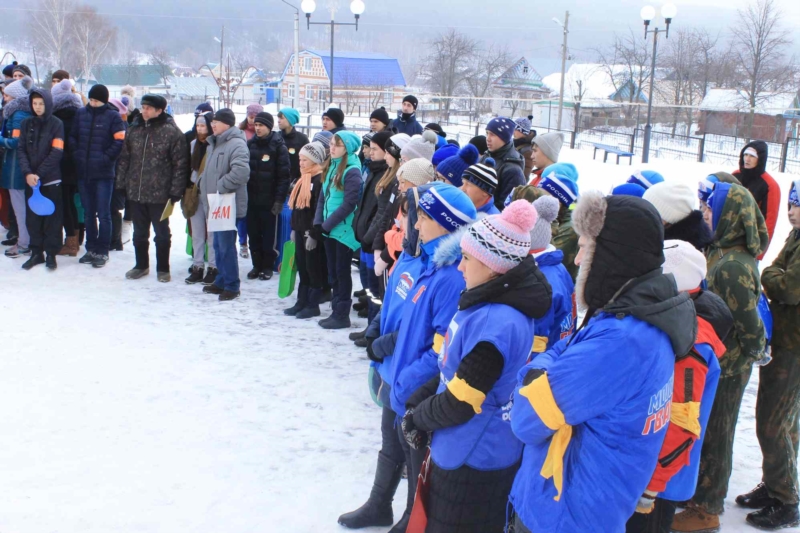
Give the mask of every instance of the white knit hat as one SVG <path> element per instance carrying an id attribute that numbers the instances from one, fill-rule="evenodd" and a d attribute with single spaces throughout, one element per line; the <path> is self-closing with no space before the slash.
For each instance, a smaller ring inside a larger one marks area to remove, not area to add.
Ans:
<path id="1" fill-rule="evenodd" d="M 679 222 L 689 216 L 695 208 L 696 196 L 696 192 L 686 185 L 681 183 L 664 181 L 664 182 L 656 184 L 651 187 L 644 193 L 643 198 L 651 203 L 659 213 L 663 221 L 672 224 Z"/>
<path id="2" fill-rule="evenodd" d="M 401 149 L 401 155 L 409 161 L 418 158 L 426 159 L 429 163 L 432 159 L 435 151 L 438 138 L 437 134 L 431 130 L 425 130 L 421 136 L 413 136 L 407 144 Z"/>
<path id="3" fill-rule="evenodd" d="M 397 172 L 398 179 L 402 179 L 411 183 L 415 186 L 421 186 L 434 180 L 435 176 L 435 171 L 431 162 L 427 159 L 417 158 L 403 164 Z"/>
<path id="4" fill-rule="evenodd" d="M 691 291 L 697 289 L 705 278 L 707 271 L 707 263 L 704 255 L 688 242 L 679 240 L 666 240 L 664 244 L 664 254 L 665 260 L 662 269 L 665 274 L 672 274 L 675 278 L 678 290 L 682 292 Z"/>

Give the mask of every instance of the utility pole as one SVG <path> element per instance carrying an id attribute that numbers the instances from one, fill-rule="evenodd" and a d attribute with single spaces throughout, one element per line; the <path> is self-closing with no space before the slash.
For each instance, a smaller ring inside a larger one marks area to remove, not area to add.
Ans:
<path id="1" fill-rule="evenodd" d="M 564 25 L 562 26 L 563 30 L 562 60 L 561 69 L 561 76 L 559 96 L 559 101 L 557 125 L 557 129 L 560 130 L 562 126 L 562 120 L 564 96 L 566 68 L 568 36 L 569 11 L 566 11 Z"/>
<path id="2" fill-rule="evenodd" d="M 224 47 L 224 34 L 225 28 L 223 24 L 222 29 L 220 43 L 220 53 L 219 70 L 220 92 L 219 99 L 220 103 L 219 107 L 222 107 L 223 97 L 223 85 L 222 87 L 223 79 L 222 71 L 223 67 Z"/>
<path id="3" fill-rule="evenodd" d="M 299 79 L 300 62 L 299 55 L 299 9 L 286 0 L 281 1 L 294 9 L 296 13 L 295 15 L 294 30 L 294 66 L 295 74 L 294 72 L 295 86 L 295 99 L 293 99 L 292 106 L 299 108 L 299 105 L 296 105 L 294 100 L 299 101 L 300 88 Z"/>

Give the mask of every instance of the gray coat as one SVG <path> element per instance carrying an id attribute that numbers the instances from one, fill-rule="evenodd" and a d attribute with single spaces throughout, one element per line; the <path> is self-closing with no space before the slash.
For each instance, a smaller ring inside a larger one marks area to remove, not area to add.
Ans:
<path id="1" fill-rule="evenodd" d="M 204 172 L 200 178 L 200 195 L 204 206 L 208 212 L 208 194 L 221 193 L 236 193 L 236 218 L 246 217 L 248 199 L 246 186 L 250 176 L 250 168 L 249 163 L 250 155 L 244 132 L 233 126 L 222 134 L 209 137 L 209 144 Z"/>

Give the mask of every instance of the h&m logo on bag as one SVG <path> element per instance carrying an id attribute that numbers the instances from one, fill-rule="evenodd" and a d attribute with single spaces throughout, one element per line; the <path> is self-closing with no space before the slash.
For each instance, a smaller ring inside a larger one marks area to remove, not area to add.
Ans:
<path id="1" fill-rule="evenodd" d="M 212 219 L 231 219 L 231 206 L 220 206 L 215 209 L 211 214 Z"/>
<path id="2" fill-rule="evenodd" d="M 641 435 L 647 435 L 651 433 L 655 434 L 663 429 L 669 424 L 671 415 L 671 410 L 674 382 L 674 377 L 671 377 L 669 381 L 656 394 L 651 397 L 647 420 Z"/>

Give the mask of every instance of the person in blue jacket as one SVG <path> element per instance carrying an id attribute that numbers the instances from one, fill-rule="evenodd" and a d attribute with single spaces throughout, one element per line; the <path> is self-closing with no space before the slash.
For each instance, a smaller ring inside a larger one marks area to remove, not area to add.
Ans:
<path id="1" fill-rule="evenodd" d="M 0 178 L 0 188 L 8 190 L 18 228 L 18 238 L 16 243 L 5 251 L 5 257 L 15 258 L 30 254 L 30 239 L 26 224 L 25 178 L 22 173 L 18 159 L 18 149 L 22 122 L 32 116 L 29 98 L 29 94 L 33 86 L 33 80 L 28 76 L 8 84 L 3 91 L 4 104 L 2 109 L 2 113 L 4 122 L 0 147 L 4 148 L 3 155 L 2 174 Z"/>
<path id="2" fill-rule="evenodd" d="M 460 189 L 470 198 L 478 213 L 478 216 L 486 216 L 500 214 L 500 210 L 495 205 L 494 198 L 494 194 L 497 188 L 497 174 L 494 168 L 494 160 L 490 158 L 481 163 L 476 164 L 467 168 L 463 173 L 461 177 L 462 182 Z"/>
<path id="3" fill-rule="evenodd" d="M 483 218 L 464 231 L 460 239 L 462 258 L 459 267 L 467 287 L 459 297 L 458 311 L 451 321 L 438 358 L 439 372 L 408 399 L 402 429 L 410 447 L 423 450 L 430 441 L 431 453 L 426 533 L 502 533 L 505 527 L 508 497 L 522 454 L 522 443 L 513 436 L 509 417 L 517 373 L 526 364 L 534 334 L 534 319 L 543 316 L 550 306 L 551 296 L 550 286 L 530 255 L 530 231 L 536 222 L 537 212 L 529 202 L 520 200 L 511 204 L 503 213 Z"/>
<path id="4" fill-rule="evenodd" d="M 718 359 L 726 352 L 723 342 L 733 327 L 733 317 L 725 302 L 714 293 L 700 289 L 701 283 L 705 280 L 707 269 L 705 256 L 687 241 L 667 240 L 664 244 L 665 261 L 662 272 L 673 276 L 678 290 L 689 294 L 694 303 L 697 314 L 698 333 L 692 350 L 684 356 L 675 358 L 673 397 L 670 422 L 657 466 L 645 493 L 641 497 L 635 513 L 626 524 L 626 533 L 671 533 L 674 516 L 679 503 L 690 500 L 694 494 L 699 474 L 701 451 L 721 371 Z"/>
<path id="5" fill-rule="evenodd" d="M 126 127 L 116 107 L 109 103 L 109 91 L 104 85 L 96 84 L 89 90 L 89 104 L 77 111 L 70 135 L 69 149 L 76 167 L 80 197 L 85 213 L 86 239 L 86 254 L 78 261 L 82 264 L 90 264 L 98 267 L 103 266 L 108 259 L 112 233 L 111 200 L 115 185 L 117 161 L 121 155 L 126 135 Z"/>
<path id="6" fill-rule="evenodd" d="M 396 133 L 402 133 L 412 137 L 415 135 L 421 135 L 423 131 L 423 127 L 416 119 L 416 110 L 418 106 L 418 99 L 412 95 L 408 95 L 403 98 L 401 110 L 398 111 L 397 118 L 393 120 L 391 126 Z"/>
<path id="7" fill-rule="evenodd" d="M 663 225 L 656 209 L 643 199 L 627 196 L 604 196 L 595 190 L 581 196 L 573 217 L 580 248 L 576 261 L 580 268 L 575 293 L 579 308 L 585 310 L 585 319 L 573 335 L 536 357 L 519 372 L 511 415 L 512 430 L 525 446 L 522 463 L 509 498 L 516 512 L 515 523 L 518 532 L 553 533 L 622 533 L 654 471 L 670 419 L 674 358 L 690 352 L 696 338 L 697 324 L 694 307 L 687 294 L 678 294 L 674 279 L 663 274 Z"/>
<path id="8" fill-rule="evenodd" d="M 536 321 L 532 354 L 542 353 L 573 333 L 577 316 L 574 294 L 574 283 L 563 263 L 564 255 L 562 251 L 557 249 L 551 244 L 552 236 L 552 223 L 558 217 L 560 202 L 551 196 L 541 196 L 533 204 L 538 214 L 537 223 L 531 231 L 531 254 L 552 288 L 552 304 L 545 315 Z"/>

